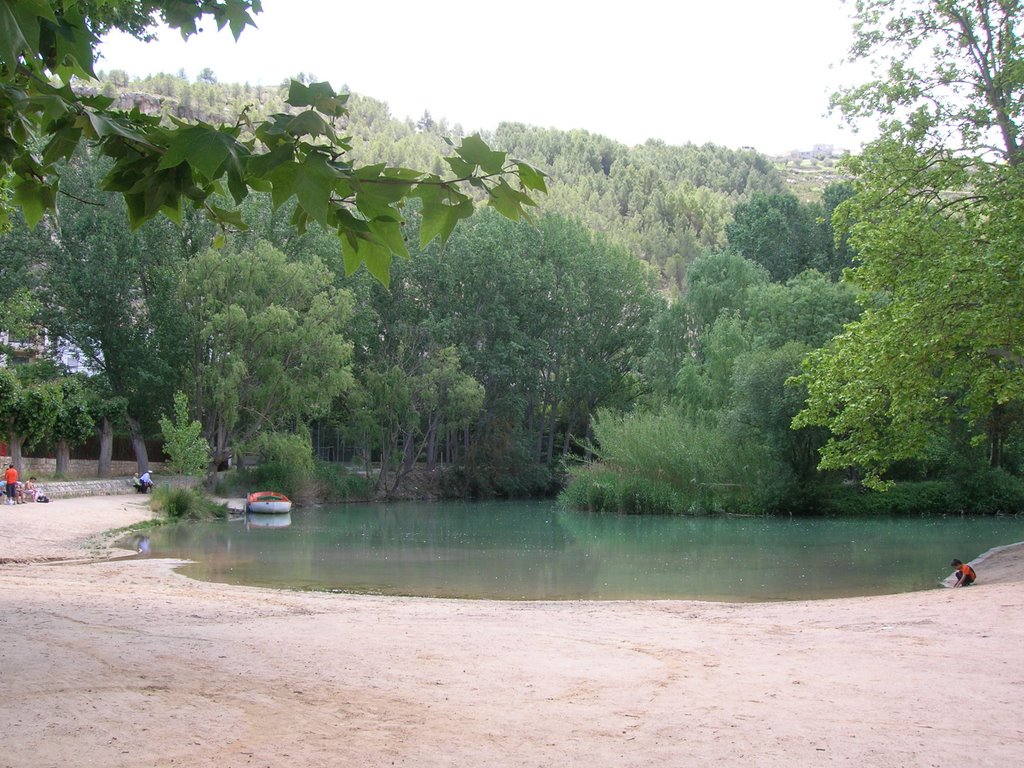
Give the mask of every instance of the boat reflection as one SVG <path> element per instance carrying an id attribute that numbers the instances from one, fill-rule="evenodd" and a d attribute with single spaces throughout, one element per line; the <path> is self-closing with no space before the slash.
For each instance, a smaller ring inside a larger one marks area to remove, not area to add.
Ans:
<path id="1" fill-rule="evenodd" d="M 247 529 L 254 528 L 285 528 L 290 526 L 292 521 L 290 510 L 286 512 L 265 513 L 247 512 L 245 515 L 245 524 Z"/>

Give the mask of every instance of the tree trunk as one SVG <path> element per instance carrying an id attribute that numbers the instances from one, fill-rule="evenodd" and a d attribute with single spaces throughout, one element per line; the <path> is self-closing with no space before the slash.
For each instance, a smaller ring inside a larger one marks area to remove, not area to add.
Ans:
<path id="1" fill-rule="evenodd" d="M 458 458 L 459 436 L 461 431 L 458 427 L 454 429 L 449 429 L 447 433 L 444 462 L 449 465 L 454 464 Z"/>
<path id="2" fill-rule="evenodd" d="M 222 417 L 214 414 L 207 419 L 202 432 L 210 447 L 210 457 L 207 465 L 205 478 L 208 485 L 212 485 L 216 477 L 219 468 L 233 458 L 229 441 L 229 434 Z"/>
<path id="3" fill-rule="evenodd" d="M 406 433 L 402 442 L 402 460 L 400 466 L 400 471 L 402 475 L 406 474 L 414 468 L 419 453 L 416 449 L 414 432 L 410 431 Z"/>
<path id="4" fill-rule="evenodd" d="M 70 446 L 67 440 L 59 439 L 56 445 L 56 475 L 63 477 L 68 476 L 70 469 Z"/>
<path id="5" fill-rule="evenodd" d="M 25 438 L 12 433 L 9 437 L 10 463 L 14 465 L 18 472 L 22 473 L 22 450 Z"/>
<path id="6" fill-rule="evenodd" d="M 387 488 L 387 475 L 391 458 L 391 451 L 392 431 L 389 429 L 386 434 L 382 435 L 380 454 L 380 466 L 374 486 L 375 492 Z"/>
<path id="7" fill-rule="evenodd" d="M 427 438 L 426 461 L 427 469 L 433 471 L 437 465 L 438 442 L 437 433 L 437 421 L 432 419 L 428 432 Z"/>
<path id="8" fill-rule="evenodd" d="M 563 458 L 568 456 L 572 446 L 573 430 L 579 415 L 579 403 L 577 402 L 574 406 L 566 426 L 561 454 Z"/>
<path id="9" fill-rule="evenodd" d="M 545 465 L 549 467 L 553 466 L 554 447 L 556 436 L 558 409 L 557 401 L 552 401 L 550 408 L 550 416 L 548 422 L 548 433 L 546 437 L 546 442 L 544 456 Z"/>
<path id="10" fill-rule="evenodd" d="M 372 467 L 372 448 L 370 447 L 370 440 L 369 435 L 364 434 L 362 443 L 363 443 L 362 449 L 363 465 L 364 476 L 368 479 L 370 478 Z"/>
<path id="11" fill-rule="evenodd" d="M 390 492 L 397 493 L 402 478 L 409 474 L 415 466 L 417 455 L 415 448 L 415 441 L 412 432 L 407 432 L 402 440 L 402 444 L 400 448 L 401 455 L 401 459 L 394 471 Z"/>
<path id="12" fill-rule="evenodd" d="M 536 435 L 535 450 L 539 456 L 542 446 L 542 431 L 544 430 L 535 427 L 536 415 L 536 409 L 534 405 L 534 399 L 532 395 L 528 398 L 526 405 L 525 420 L 525 434 L 529 440 L 533 441 L 534 435 Z"/>
<path id="13" fill-rule="evenodd" d="M 1009 430 L 1005 406 L 998 404 L 993 407 L 988 420 L 987 428 L 990 454 L 989 461 L 990 468 L 995 469 L 1000 468 L 1002 464 L 1004 442 Z"/>
<path id="14" fill-rule="evenodd" d="M 102 478 L 109 478 L 112 474 L 113 427 L 112 422 L 106 418 L 102 418 L 100 423 L 99 432 L 100 443 L 99 450 L 99 456 L 97 470 L 97 477 Z"/>
<path id="15" fill-rule="evenodd" d="M 999 432 L 991 436 L 990 453 L 990 461 L 989 466 L 993 469 L 1001 468 L 1003 452 L 1003 436 Z"/>
<path id="16" fill-rule="evenodd" d="M 141 427 L 137 419 L 129 415 L 127 418 L 132 448 L 137 464 L 137 468 L 140 475 L 149 471 L 148 456 L 144 438 L 141 431 Z"/>
<path id="17" fill-rule="evenodd" d="M 536 440 L 534 458 L 538 461 L 542 461 L 546 451 L 545 443 L 548 420 L 552 407 L 548 397 L 548 393 L 546 391 L 542 398 L 539 410 L 536 417 Z"/>

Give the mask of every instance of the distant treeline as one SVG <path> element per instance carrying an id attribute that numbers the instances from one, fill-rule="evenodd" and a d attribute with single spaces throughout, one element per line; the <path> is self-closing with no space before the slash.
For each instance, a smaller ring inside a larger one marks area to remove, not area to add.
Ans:
<path id="1" fill-rule="evenodd" d="M 563 131 L 505 122 L 483 137 L 492 145 L 549 173 L 550 194 L 538 200 L 543 209 L 580 222 L 654 267 L 672 292 L 685 290 L 687 266 L 700 255 L 723 248 L 727 242 L 725 230 L 737 205 L 750 200 L 754 194 L 787 194 L 786 183 L 769 158 L 751 149 L 735 150 L 711 144 L 671 146 L 654 139 L 633 148 L 585 130 Z M 131 80 L 123 71 L 105 73 L 96 88 L 127 106 L 136 103 L 145 109 L 208 122 L 233 121 L 246 109 L 254 118 L 283 110 L 287 84 L 276 87 L 218 83 L 211 72 L 191 82 L 182 74 L 162 74 Z M 448 169 L 441 159 L 452 151 L 443 138 L 460 139 L 464 133 L 462 126 L 435 119 L 427 112 L 417 121 L 395 119 L 384 102 L 352 93 L 348 105 L 351 113 L 344 131 L 352 142 L 351 158 L 358 163 L 381 162 L 443 174 Z M 809 218 L 822 218 L 821 210 L 812 210 Z"/>

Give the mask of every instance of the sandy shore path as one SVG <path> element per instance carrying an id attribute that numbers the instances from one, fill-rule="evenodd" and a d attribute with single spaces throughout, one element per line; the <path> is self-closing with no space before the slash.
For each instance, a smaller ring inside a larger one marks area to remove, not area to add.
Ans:
<path id="1" fill-rule="evenodd" d="M 1024 550 L 1010 547 L 984 562 L 974 588 L 857 599 L 742 605 L 679 601 L 519 603 L 390 598 L 298 593 L 198 583 L 173 573 L 173 562 L 153 559 L 50 564 L 44 560 L 98 555 L 98 533 L 150 516 L 135 498 L 127 495 L 0 509 L 0 766 L 478 766 L 940 766 L 1011 766 L 1024 759 Z"/>

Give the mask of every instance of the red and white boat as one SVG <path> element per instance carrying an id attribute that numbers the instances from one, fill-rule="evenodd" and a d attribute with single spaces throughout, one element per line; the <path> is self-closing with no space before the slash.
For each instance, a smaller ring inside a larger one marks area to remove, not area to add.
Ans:
<path id="1" fill-rule="evenodd" d="M 263 514 L 281 514 L 290 512 L 292 503 L 288 497 L 281 493 L 266 491 L 250 493 L 247 498 L 245 510 L 250 513 Z"/>

